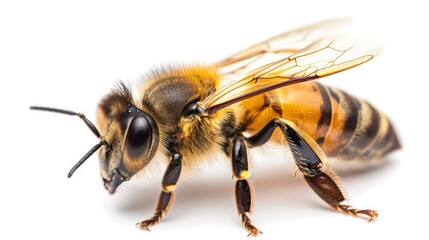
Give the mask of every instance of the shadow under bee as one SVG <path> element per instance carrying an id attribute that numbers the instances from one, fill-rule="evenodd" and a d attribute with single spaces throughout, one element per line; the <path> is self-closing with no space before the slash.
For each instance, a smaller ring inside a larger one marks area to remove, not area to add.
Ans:
<path id="1" fill-rule="evenodd" d="M 278 222 L 280 218 L 287 222 L 308 218 L 308 214 L 313 215 L 316 208 L 322 211 L 330 211 L 330 207 L 325 205 L 306 185 L 305 181 L 299 178 L 295 179 L 293 171 L 286 164 L 272 168 L 264 166 L 253 168 L 251 179 L 257 190 L 255 209 L 260 209 L 254 218 L 266 222 Z M 165 220 L 176 218 L 175 222 L 186 219 L 194 222 L 202 213 L 209 214 L 211 218 L 227 222 L 227 223 L 240 225 L 233 213 L 235 206 L 232 201 L 234 197 L 234 183 L 226 167 L 219 174 L 206 177 L 197 181 L 183 182 L 177 192 L 179 197 L 174 205 L 178 206 L 169 213 Z M 123 201 L 119 204 L 112 204 L 118 213 L 136 216 L 136 222 L 141 214 L 151 212 L 156 204 L 157 192 L 160 187 L 154 179 L 142 187 L 141 181 L 137 181 L 121 189 Z M 338 171 L 343 180 L 346 187 L 354 190 L 349 195 L 358 196 L 381 183 L 380 181 L 388 181 L 382 176 L 391 176 L 393 172 L 398 170 L 398 163 L 393 156 L 387 158 L 383 164 L 369 168 L 351 171 Z M 308 211 L 305 209 L 313 209 Z"/>

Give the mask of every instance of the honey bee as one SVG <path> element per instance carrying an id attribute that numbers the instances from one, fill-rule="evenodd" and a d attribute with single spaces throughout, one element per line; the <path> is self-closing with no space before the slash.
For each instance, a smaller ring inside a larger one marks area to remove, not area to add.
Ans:
<path id="1" fill-rule="evenodd" d="M 80 117 L 100 141 L 69 171 L 69 177 L 93 154 L 98 151 L 100 170 L 105 189 L 111 194 L 115 193 L 117 187 L 145 169 L 153 161 L 167 161 L 158 203 L 152 217 L 137 224 L 140 228 L 147 230 L 162 219 L 173 205 L 176 186 L 183 172 L 196 166 L 210 155 L 222 152 L 229 158 L 235 180 L 235 197 L 238 214 L 244 227 L 252 237 L 262 233 L 253 223 L 251 219 L 255 194 L 254 188 L 249 182 L 250 171 L 247 150 L 272 142 L 279 144 L 291 151 L 294 162 L 308 184 L 325 202 L 335 209 L 356 216 L 365 216 L 371 221 L 379 215 L 376 210 L 355 208 L 348 203 L 340 179 L 333 170 L 329 169 L 327 157 L 338 157 L 344 162 L 372 163 L 400 147 L 399 140 L 388 118 L 366 101 L 352 96 L 341 90 L 326 86 L 314 80 L 366 63 L 381 52 L 381 47 L 366 44 L 366 39 L 341 35 L 329 35 L 328 32 L 344 24 L 345 19 L 324 21 L 293 30 L 274 37 L 248 48 L 212 65 L 196 65 L 169 67 L 151 72 L 138 88 L 139 97 L 133 93 L 131 87 L 122 83 L 98 103 L 96 125 L 92 124 L 83 114 L 61 109 L 34 106 L 30 109 L 61 113 Z"/>

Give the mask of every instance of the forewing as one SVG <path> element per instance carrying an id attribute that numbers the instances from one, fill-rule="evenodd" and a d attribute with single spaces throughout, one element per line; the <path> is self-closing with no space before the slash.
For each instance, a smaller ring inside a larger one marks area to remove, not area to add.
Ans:
<path id="1" fill-rule="evenodd" d="M 256 68 L 287 57 L 292 54 L 310 44 L 314 41 L 330 34 L 338 34 L 338 31 L 344 26 L 349 24 L 353 20 L 350 18 L 344 18 L 340 19 L 327 20 L 302 27 L 293 30 L 276 36 L 250 47 L 227 58 L 215 64 L 220 67 L 220 71 L 226 81 L 241 78 Z"/>
<path id="2" fill-rule="evenodd" d="M 297 83 L 312 80 L 330 75 L 359 65 L 368 61 L 381 52 L 381 48 L 379 44 L 369 39 L 340 35 L 328 36 L 315 41 L 309 45 L 285 58 L 270 63 L 255 69 L 239 80 L 231 82 L 225 85 L 205 99 L 200 105 L 200 111 L 206 111 L 206 114 L 211 114 L 222 108 L 251 97 L 278 88 Z"/>

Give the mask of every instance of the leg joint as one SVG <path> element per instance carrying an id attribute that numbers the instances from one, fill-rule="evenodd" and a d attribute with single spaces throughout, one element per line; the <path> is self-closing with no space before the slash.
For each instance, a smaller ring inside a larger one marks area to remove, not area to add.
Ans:
<path id="1" fill-rule="evenodd" d="M 246 138 L 247 143 L 248 142 L 251 147 L 255 147 L 260 146 L 268 142 L 271 137 L 273 132 L 274 132 L 275 128 L 279 126 L 280 122 L 281 121 L 277 118 L 276 118 L 272 120 L 266 125 L 266 126 L 257 133 L 254 135 L 248 138 Z"/>

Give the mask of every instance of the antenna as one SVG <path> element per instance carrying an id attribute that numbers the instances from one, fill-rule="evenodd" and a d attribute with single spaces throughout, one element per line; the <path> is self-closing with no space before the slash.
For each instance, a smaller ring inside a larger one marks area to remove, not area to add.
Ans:
<path id="1" fill-rule="evenodd" d="M 87 119 L 84 114 L 72 111 L 61 109 L 46 107 L 35 106 L 31 106 L 30 109 L 33 110 L 47 111 L 50 112 L 60 113 L 68 115 L 77 116 L 82 119 L 85 123 L 96 136 L 98 139 L 101 136 L 99 132 L 92 122 Z"/>
<path id="2" fill-rule="evenodd" d="M 84 114 L 68 110 L 54 108 L 46 107 L 34 106 L 30 106 L 31 111 L 32 110 L 36 110 L 52 112 L 64 114 L 73 116 L 77 116 L 84 121 L 84 122 L 89 128 L 97 138 L 100 138 L 101 136 L 99 132 L 92 122 L 88 120 Z M 68 174 L 68 178 L 70 178 L 79 167 L 93 154 L 102 146 L 106 145 L 109 146 L 109 144 L 106 140 L 102 140 L 94 146 L 75 164 L 69 172 Z"/>
<path id="3" fill-rule="evenodd" d="M 68 174 L 68 178 L 70 178 L 79 167 L 93 154 L 102 146 L 104 145 L 108 145 L 107 141 L 103 140 L 102 140 L 93 147 L 77 162 L 71 169 Z"/>

